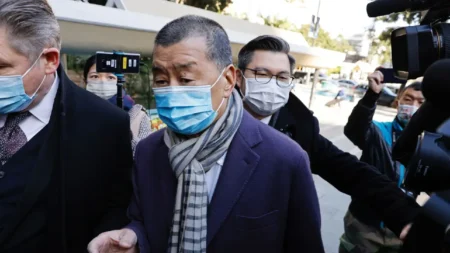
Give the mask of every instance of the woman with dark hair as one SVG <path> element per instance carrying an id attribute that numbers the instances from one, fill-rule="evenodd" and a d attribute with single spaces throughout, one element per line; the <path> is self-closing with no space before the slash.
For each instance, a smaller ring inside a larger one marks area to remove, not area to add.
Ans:
<path id="1" fill-rule="evenodd" d="M 84 80 L 86 84 L 86 89 L 96 95 L 116 105 L 117 97 L 117 77 L 112 73 L 97 73 L 96 68 L 96 56 L 92 55 L 86 62 L 84 69 Z M 133 136 L 132 142 L 133 154 L 136 146 L 140 140 L 148 136 L 151 132 L 150 120 L 143 105 L 135 104 L 133 99 L 123 90 L 123 108 L 129 113 L 131 125 L 131 131 Z"/>

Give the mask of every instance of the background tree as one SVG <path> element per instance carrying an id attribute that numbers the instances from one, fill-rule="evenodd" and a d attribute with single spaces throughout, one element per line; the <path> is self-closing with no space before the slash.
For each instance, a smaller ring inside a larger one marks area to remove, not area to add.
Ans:
<path id="1" fill-rule="evenodd" d="M 341 35 L 334 39 L 330 35 L 328 32 L 321 28 L 319 30 L 318 36 L 314 44 L 317 47 L 346 53 L 354 50 L 347 40 Z M 267 17 L 261 17 L 264 21 L 265 25 L 301 33 L 307 41 L 309 45 L 313 45 L 314 39 L 308 36 L 310 25 L 303 25 L 299 28 L 290 22 L 286 19 L 282 19 L 272 16 Z"/>
<path id="2" fill-rule="evenodd" d="M 391 45 L 390 40 L 385 40 L 375 39 L 372 43 L 369 53 L 369 59 L 371 60 L 375 58 L 373 57 L 377 57 L 378 60 L 380 65 L 389 64 L 393 63 L 392 62 L 392 56 Z"/>
<path id="3" fill-rule="evenodd" d="M 304 3 L 304 0 L 284 0 L 289 3 L 294 3 L 299 2 L 300 3 Z"/>
<path id="4" fill-rule="evenodd" d="M 336 38 L 332 38 L 330 34 L 326 31 L 324 29 L 320 28 L 319 29 L 318 35 L 314 42 L 314 38 L 310 38 L 308 35 L 310 30 L 310 25 L 302 25 L 301 29 L 299 31 L 305 38 L 310 45 L 314 44 L 315 47 L 320 47 L 322 48 L 331 50 L 346 53 L 354 50 L 353 46 L 350 45 L 349 41 L 345 39 L 342 35 L 338 35 Z"/>
<path id="5" fill-rule="evenodd" d="M 175 2 L 179 4 L 182 4 L 191 6 L 203 9 L 221 13 L 226 7 L 232 3 L 232 0 L 169 0 L 167 1 Z"/>
<path id="6" fill-rule="evenodd" d="M 297 32 L 298 32 L 298 28 L 287 20 L 286 18 L 284 19 L 279 18 L 275 16 L 265 16 L 267 17 L 259 16 L 264 20 L 264 24 L 268 26 L 274 27 L 290 31 Z"/>
<path id="7" fill-rule="evenodd" d="M 394 13 L 389 15 L 378 17 L 375 19 L 378 21 L 389 23 L 394 23 L 399 21 L 403 21 L 410 25 L 419 22 L 421 16 L 420 12 L 411 13 L 409 12 L 405 12 L 401 13 Z"/>

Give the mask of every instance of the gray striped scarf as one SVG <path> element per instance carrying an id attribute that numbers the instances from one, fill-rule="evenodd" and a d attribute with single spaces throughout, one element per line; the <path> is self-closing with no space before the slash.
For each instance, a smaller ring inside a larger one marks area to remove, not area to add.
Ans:
<path id="1" fill-rule="evenodd" d="M 241 123 L 243 112 L 243 106 L 242 101 L 238 93 L 234 90 L 224 114 L 204 132 L 199 137 L 188 139 L 181 137 L 168 129 L 166 131 L 164 137 L 165 144 L 169 147 L 169 157 L 172 168 L 176 175 L 178 180 L 174 213 L 173 222 L 170 235 L 168 253 L 174 253 L 183 252 L 202 253 L 206 252 L 208 191 L 206 186 L 205 175 L 213 166 L 227 151 L 231 142 Z"/>

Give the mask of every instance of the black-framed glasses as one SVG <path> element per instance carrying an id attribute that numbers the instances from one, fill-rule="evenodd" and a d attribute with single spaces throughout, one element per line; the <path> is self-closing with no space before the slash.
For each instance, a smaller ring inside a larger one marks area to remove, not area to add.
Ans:
<path id="1" fill-rule="evenodd" d="M 254 78 L 258 83 L 265 84 L 269 83 L 272 79 L 274 77 L 276 78 L 276 82 L 278 86 L 283 87 L 287 87 L 291 86 L 294 79 L 294 77 L 287 73 L 277 74 L 279 75 L 274 75 L 270 73 L 266 70 L 261 69 L 257 69 L 245 68 L 245 70 L 248 70 L 254 73 Z"/>

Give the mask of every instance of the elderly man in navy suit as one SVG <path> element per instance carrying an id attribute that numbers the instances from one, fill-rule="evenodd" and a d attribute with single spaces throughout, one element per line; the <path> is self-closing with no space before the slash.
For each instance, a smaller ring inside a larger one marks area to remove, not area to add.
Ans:
<path id="1" fill-rule="evenodd" d="M 318 200 L 311 174 L 308 157 L 300 146 L 281 133 L 255 119 L 244 110 L 240 96 L 234 88 L 236 81 L 236 70 L 232 63 L 232 56 L 229 40 L 223 28 L 214 21 L 199 16 L 185 16 L 168 23 L 156 36 L 153 63 L 154 91 L 158 113 L 169 128 L 153 134 L 139 144 L 136 151 L 134 174 L 134 195 L 129 210 L 131 222 L 127 228 L 102 234 L 93 240 L 87 248 L 92 252 L 147 252 L 275 252 L 298 252 L 319 253 L 324 252 L 320 231 L 320 217 Z"/>

